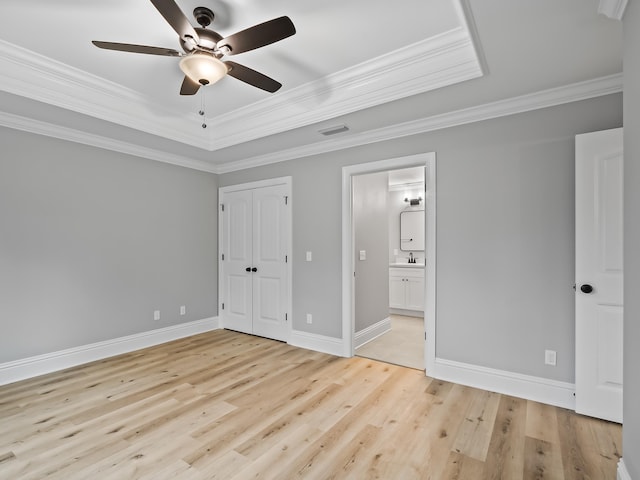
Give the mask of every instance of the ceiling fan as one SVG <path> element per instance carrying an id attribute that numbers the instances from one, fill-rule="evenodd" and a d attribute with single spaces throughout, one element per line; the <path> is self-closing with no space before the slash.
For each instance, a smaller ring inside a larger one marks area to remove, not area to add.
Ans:
<path id="1" fill-rule="evenodd" d="M 164 56 L 181 57 L 179 66 L 185 75 L 180 91 L 180 95 L 195 95 L 201 86 L 215 83 L 227 74 L 241 81 L 271 93 L 277 91 L 282 85 L 274 79 L 252 69 L 232 61 L 222 61 L 222 57 L 238 54 L 272 44 L 296 33 L 295 27 L 290 19 L 284 16 L 253 26 L 224 38 L 216 32 L 206 28 L 214 20 L 214 13 L 206 7 L 195 7 L 193 14 L 200 27 L 193 27 L 174 0 L 151 0 L 151 2 L 174 30 L 178 33 L 183 53 L 173 49 L 142 45 L 97 41 L 91 42 L 96 46 L 103 49 Z"/>

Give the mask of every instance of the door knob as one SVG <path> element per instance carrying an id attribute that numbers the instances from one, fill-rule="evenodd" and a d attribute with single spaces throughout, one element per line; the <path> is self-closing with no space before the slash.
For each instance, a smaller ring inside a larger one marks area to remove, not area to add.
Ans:
<path id="1" fill-rule="evenodd" d="M 588 294 L 593 292 L 593 288 L 591 285 L 587 284 L 584 284 L 580 286 L 580 290 L 584 293 Z"/>
<path id="2" fill-rule="evenodd" d="M 246 267 L 246 272 L 250 272 L 251 270 L 251 268 L 250 267 Z"/>
<path id="3" fill-rule="evenodd" d="M 251 268 L 252 273 L 253 272 L 257 272 L 257 268 L 256 267 L 252 267 L 254 268 Z"/>

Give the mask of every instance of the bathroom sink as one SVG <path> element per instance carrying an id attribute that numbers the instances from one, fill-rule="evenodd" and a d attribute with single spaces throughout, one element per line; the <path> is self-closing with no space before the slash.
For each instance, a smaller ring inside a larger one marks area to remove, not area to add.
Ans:
<path id="1" fill-rule="evenodd" d="M 394 263 L 390 263 L 389 266 L 394 268 L 398 267 L 405 268 L 424 268 L 426 264 L 422 263 L 416 263 L 400 262 L 396 262 Z"/>

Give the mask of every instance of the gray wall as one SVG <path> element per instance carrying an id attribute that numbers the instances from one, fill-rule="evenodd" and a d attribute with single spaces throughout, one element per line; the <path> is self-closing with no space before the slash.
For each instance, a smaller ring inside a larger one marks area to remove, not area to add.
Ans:
<path id="1" fill-rule="evenodd" d="M 217 176 L 210 174 L 46 137 L 0 128 L 0 325 L 0 363 L 209 317 L 217 315 Z M 161 310 L 161 321 L 153 321 L 153 312 Z M 186 305 L 187 315 L 179 316 L 179 305 Z"/>
<path id="2" fill-rule="evenodd" d="M 640 300 L 638 293 L 640 289 L 640 151 L 640 57 L 637 49 L 640 44 L 640 4 L 636 2 L 629 2 L 626 9 L 623 28 L 624 36 L 624 207 L 624 259 L 625 263 L 624 294 L 624 402 L 623 457 L 631 478 L 640 479 L 640 412 L 637 407 L 640 403 L 640 380 L 638 376 L 638 366 L 640 362 Z"/>
<path id="3" fill-rule="evenodd" d="M 622 126 L 622 97 L 618 94 L 317 156 L 220 175 L 221 186 L 287 175 L 293 176 L 294 329 L 341 338 L 341 170 L 343 166 L 432 151 L 437 152 L 437 245 L 437 357 L 570 382 L 574 381 L 574 296 L 572 288 L 574 273 L 574 138 L 576 134 Z M 555 349 L 558 353 L 558 367 L 544 366 L 544 349 Z M 304 312 L 314 312 L 314 324 L 305 325 Z M 314 250 L 314 262 L 304 262 L 305 250 Z"/>
<path id="4" fill-rule="evenodd" d="M 386 172 L 370 174 L 355 176 L 353 180 L 353 219 L 354 233 L 355 285 L 354 299 L 355 305 L 355 331 L 358 332 L 389 317 L 389 286 L 388 241 L 389 237 L 387 196 L 388 190 L 388 176 Z M 360 260 L 358 253 L 363 249 L 366 253 L 366 260 Z"/>

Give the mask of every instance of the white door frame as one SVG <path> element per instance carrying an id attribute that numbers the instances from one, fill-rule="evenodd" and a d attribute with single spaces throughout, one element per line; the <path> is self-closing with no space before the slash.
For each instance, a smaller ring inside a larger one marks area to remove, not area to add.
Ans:
<path id="1" fill-rule="evenodd" d="M 233 185 L 218 188 L 218 202 L 221 206 L 224 202 L 224 197 L 225 193 L 240 191 L 279 185 L 285 185 L 288 197 L 287 201 L 290 209 L 286 224 L 286 237 L 288 244 L 287 275 L 287 287 L 286 285 L 287 299 L 286 306 L 288 315 L 287 328 L 287 343 L 289 343 L 291 338 L 293 313 L 292 310 L 292 266 L 293 262 L 292 247 L 292 224 L 293 220 L 292 209 L 292 176 L 287 176 Z M 222 254 L 224 229 L 223 216 L 221 210 L 218 210 L 218 316 L 220 320 L 220 328 L 224 328 L 224 317 L 222 312 L 223 292 L 224 261 L 222 259 Z"/>
<path id="2" fill-rule="evenodd" d="M 436 156 L 434 152 L 342 167 L 342 289 L 343 355 L 351 358 L 354 354 L 354 267 L 354 239 L 352 209 L 352 176 L 418 166 L 426 167 L 425 188 L 426 186 L 425 205 L 426 220 L 425 225 L 426 253 L 425 268 L 425 330 L 426 334 L 425 355 L 425 369 L 427 374 L 434 371 L 436 354 L 435 348 L 436 328 Z"/>

